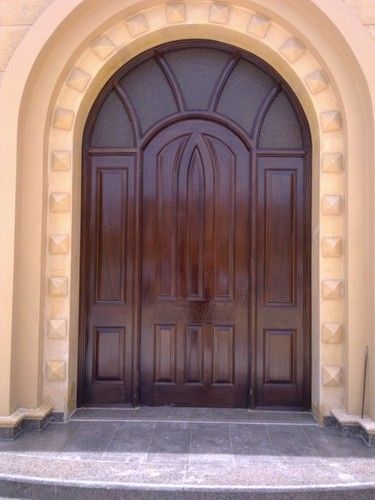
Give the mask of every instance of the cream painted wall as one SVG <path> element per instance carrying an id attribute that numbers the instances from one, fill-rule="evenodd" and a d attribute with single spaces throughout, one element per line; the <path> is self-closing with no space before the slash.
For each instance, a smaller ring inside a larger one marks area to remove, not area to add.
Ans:
<path id="1" fill-rule="evenodd" d="M 183 36 L 196 36 L 196 31 L 190 33 L 187 28 L 181 28 L 181 33 L 174 25 L 159 31 L 155 27 L 161 18 L 165 18 L 164 7 L 149 8 L 145 14 L 148 20 L 146 25 L 150 30 L 151 34 L 146 33 L 144 41 L 136 39 L 138 34 L 132 35 L 132 27 L 127 35 L 131 42 L 131 51 L 125 43 L 123 48 L 117 52 L 110 46 L 110 50 L 118 54 L 105 63 L 106 57 L 102 60 L 103 51 L 99 51 L 93 40 L 103 33 L 114 38 L 114 45 L 122 46 L 116 37 L 122 33 L 125 37 L 126 31 L 122 30 L 106 32 L 110 24 L 106 24 L 101 29 L 101 21 L 111 17 L 108 11 L 113 7 L 115 20 L 123 19 L 138 11 L 120 12 L 121 18 L 116 18 L 115 7 L 123 3 L 130 9 L 133 3 L 154 5 L 154 1 L 141 2 L 126 0 L 119 2 L 115 0 L 60 0 L 38 1 L 0 0 L 0 31 L 4 27 L 4 33 L 11 27 L 19 37 L 12 45 L 5 40 L 0 46 L 0 52 L 4 50 L 4 69 L 8 62 L 12 51 L 30 28 L 31 24 L 24 24 L 27 17 L 29 23 L 33 23 L 48 4 L 54 3 L 41 18 L 43 29 L 38 31 L 38 36 L 43 37 L 54 24 L 56 8 L 63 10 L 78 3 L 87 4 L 91 10 L 95 4 L 101 5 L 103 11 L 93 12 L 86 18 L 77 12 L 77 31 L 72 20 L 68 28 L 61 29 L 59 37 L 56 26 L 56 38 L 44 52 L 32 73 L 27 74 L 28 88 L 22 98 L 22 109 L 18 115 L 10 105 L 15 93 L 15 87 L 20 78 L 16 76 L 24 59 L 25 44 L 23 44 L 21 57 L 19 52 L 15 56 L 3 80 L 2 91 L 9 97 L 3 101 L 9 106 L 3 107 L 10 123 L 7 129 L 11 128 L 12 120 L 20 125 L 18 132 L 11 135 L 4 130 L 2 147 L 9 145 L 9 137 L 20 137 L 19 148 L 15 147 L 15 156 L 3 164 L 4 178 L 8 181 L 11 171 L 8 166 L 16 164 L 15 160 L 17 152 L 19 165 L 17 172 L 17 201 L 18 223 L 16 227 L 16 261 L 18 258 L 18 266 L 15 279 L 15 296 L 19 299 L 14 301 L 14 320 L 12 345 L 7 346 L 12 352 L 3 356 L 8 358 L 10 370 L 3 364 L 0 368 L 0 372 L 11 371 L 12 375 L 8 381 L 8 389 L 12 400 L 10 406 L 4 397 L 3 413 L 18 407 L 36 407 L 42 400 L 42 388 L 43 330 L 44 283 L 45 277 L 65 274 L 72 279 L 69 269 L 78 267 L 78 256 L 73 245 L 71 254 L 66 257 L 67 269 L 60 270 L 56 263 L 62 256 L 45 256 L 46 227 L 45 220 L 52 215 L 46 213 L 47 199 L 47 185 L 43 185 L 47 178 L 48 158 L 54 158 L 50 153 L 71 150 L 72 144 L 79 144 L 86 113 L 106 78 L 111 75 L 115 68 L 137 50 L 143 51 L 147 44 L 160 40 L 161 33 L 164 37 L 170 32 L 171 39 L 179 33 Z M 338 133 L 331 123 L 325 124 L 322 136 L 316 131 L 316 151 L 317 173 L 319 169 L 319 150 L 321 142 L 324 152 L 345 153 L 344 172 L 334 173 L 330 170 L 324 170 L 324 161 L 321 166 L 325 181 L 321 186 L 320 194 L 318 184 L 315 190 L 317 197 L 315 203 L 315 211 L 319 212 L 319 197 L 332 194 L 345 196 L 344 209 L 348 207 L 347 230 L 350 236 L 345 243 L 345 255 L 348 271 L 345 292 L 345 298 L 349 304 L 353 302 L 352 297 L 362 296 L 359 288 L 366 280 L 360 262 L 370 262 L 365 246 L 357 244 L 363 240 L 363 235 L 359 235 L 360 229 L 357 221 L 370 225 L 365 219 L 371 218 L 372 205 L 361 201 L 365 198 L 365 186 L 371 186 L 370 168 L 365 166 L 370 163 L 373 151 L 372 106 L 368 101 L 368 87 L 362 84 L 362 74 L 357 68 L 356 63 L 352 65 L 351 53 L 344 44 L 334 38 L 335 26 L 340 25 L 340 18 L 332 24 L 324 25 L 321 30 L 316 28 L 321 26 L 321 22 L 310 23 L 310 16 L 301 13 L 303 3 L 309 4 L 312 11 L 312 3 L 320 4 L 324 10 L 338 10 L 333 8 L 340 0 L 304 0 L 256 0 L 250 3 L 261 4 L 261 11 L 265 4 L 275 5 L 275 11 L 282 10 L 275 15 L 275 20 L 285 17 L 284 23 L 287 29 L 298 25 L 296 36 L 301 37 L 304 43 L 313 47 L 311 54 L 307 51 L 303 58 L 297 60 L 295 65 L 292 69 L 294 58 L 291 64 L 278 53 L 288 34 L 275 23 L 266 42 L 275 46 L 274 52 L 266 51 L 270 48 L 265 44 L 264 54 L 259 51 L 259 55 L 272 62 L 277 70 L 285 76 L 294 87 L 298 95 L 303 102 L 311 119 L 312 128 L 318 129 L 318 115 L 324 111 L 334 110 L 341 107 L 351 119 L 347 126 L 349 139 L 347 152 L 343 151 L 342 127 Z M 329 402 L 327 408 L 316 409 L 318 413 L 326 413 L 330 408 L 343 406 L 343 396 L 347 401 L 347 410 L 358 411 L 361 373 L 358 366 L 362 360 L 362 352 L 357 345 L 365 341 L 367 322 L 363 320 L 363 308 L 355 307 L 348 310 L 345 322 L 348 328 L 344 333 L 346 340 L 346 354 L 342 351 L 345 344 L 335 345 L 331 341 L 325 345 L 319 345 L 319 315 L 314 316 L 314 325 L 316 350 L 321 349 L 323 354 L 316 353 L 313 357 L 316 361 L 315 375 L 317 391 L 316 402 L 319 398 L 320 363 L 328 365 L 329 370 L 323 372 L 326 382 L 321 390 L 321 397 Z M 45 343 L 49 350 L 44 355 L 46 371 L 44 385 L 44 395 L 55 404 L 58 411 L 73 407 L 75 390 L 74 383 L 76 371 L 76 339 L 75 330 L 77 311 L 73 311 L 76 297 L 76 282 L 70 294 L 71 306 L 63 299 L 54 296 L 46 298 L 46 319 L 50 312 L 50 317 L 55 318 L 57 313 L 72 319 L 70 329 L 73 333 L 64 345 L 70 350 L 63 353 L 61 347 L 62 341 L 48 338 Z M 48 222 L 48 232 L 59 234 L 70 229 L 70 215 L 74 217 L 71 242 L 78 242 L 79 224 L 79 207 L 76 202 L 80 198 L 75 191 L 79 192 L 79 168 L 74 168 L 72 174 L 67 171 L 54 173 L 52 168 L 48 175 L 48 186 L 51 192 L 69 191 L 73 201 L 71 215 L 68 211 L 64 220 L 68 229 L 57 229 Z M 370 2 L 356 2 L 350 1 L 351 7 L 343 12 L 343 23 L 342 31 L 349 36 L 355 33 L 354 40 L 350 38 L 350 47 L 354 47 L 359 39 L 364 47 L 360 54 L 366 53 L 365 61 L 372 48 L 370 39 L 355 17 L 363 15 L 364 10 L 360 8 L 366 3 L 368 8 Z M 325 73 L 330 76 L 331 85 L 322 94 L 309 87 L 309 91 L 314 97 L 309 97 L 303 79 L 319 66 L 313 55 L 322 53 L 329 62 L 325 63 L 319 58 Z M 343 217 L 323 217 L 321 226 L 317 221 L 314 249 L 315 254 L 319 254 L 319 230 L 322 236 L 341 236 Z M 78 113 L 73 132 L 65 130 L 66 124 L 60 122 L 58 113 L 54 115 L 49 154 L 47 150 L 48 140 L 44 129 L 46 122 L 48 127 L 52 119 L 52 115 L 55 105 L 63 111 L 73 109 Z M 321 276 L 329 281 L 328 285 L 335 284 L 342 274 L 343 258 L 322 261 Z M 72 84 L 70 70 L 76 64 L 90 74 L 94 83 L 89 85 L 89 92 L 82 93 Z M 321 314 L 330 321 L 341 322 L 343 313 L 340 288 L 340 301 L 322 301 Z M 217 39 L 222 39 L 224 32 L 214 20 L 210 25 L 202 25 L 202 37 L 209 33 L 213 37 L 217 30 Z M 233 33 L 227 28 L 229 41 L 240 44 L 243 34 Z M 79 165 L 80 149 L 73 147 L 72 162 L 75 166 Z M 367 134 L 372 138 L 366 142 L 371 145 L 368 150 L 358 146 Z M 319 277 L 317 277 L 313 300 L 319 301 Z M 260 44 L 252 39 L 252 49 L 264 50 Z M 362 101 L 368 103 L 363 108 L 368 115 L 364 116 L 356 111 L 362 108 Z M 375 418 L 375 401 L 370 400 L 371 413 Z M 51 311 L 48 306 L 59 307 L 62 302 L 64 310 Z M 340 366 L 346 363 L 348 367 L 342 378 Z M 350 84 L 351 80 L 347 75 L 355 75 L 354 80 L 357 85 Z M 374 89 L 374 78 L 369 78 L 370 89 Z M 288 4 L 297 6 L 295 10 L 287 11 Z M 372 367 L 371 377 L 375 384 L 375 368 Z M 363 176 L 356 175 L 359 167 L 365 172 Z M 87 35 L 83 36 L 83 28 L 87 20 Z M 314 113 L 310 99 L 314 100 L 316 107 L 316 113 Z M 6 207 L 7 214 L 13 212 L 9 203 Z M 52 182 L 58 175 L 60 180 L 56 186 Z M 243 45 L 245 49 L 250 42 L 244 39 Z M 299 19 L 305 15 L 308 19 L 303 23 Z M 351 69 L 341 67 L 342 60 Z M 323 113 L 320 118 L 324 126 L 324 117 L 328 116 Z M 8 288 L 3 296 L 6 300 L 9 295 Z M 334 97 L 339 89 L 342 97 Z M 366 277 L 372 274 L 367 266 Z M 375 0 L 371 0 L 371 7 L 375 8 Z M 338 220 L 340 224 L 340 234 L 337 233 Z M 239 1 L 242 6 L 251 2 Z M 48 57 L 53 49 L 54 58 Z M 138 22 L 142 34 L 144 27 Z M 186 2 L 190 9 L 193 2 Z M 27 120 L 21 118 L 25 115 L 27 109 Z M 354 254 L 358 256 L 354 260 L 350 257 Z M 12 266 L 7 266 L 11 275 Z M 45 270 L 45 259 L 49 267 Z M 10 335 L 8 326 L 5 334 Z M 330 41 L 325 40 L 330 33 Z M 342 185 L 347 178 L 347 186 Z M 77 47 L 83 50 L 79 54 Z M 345 363 L 344 355 L 349 359 Z M 153 35 L 149 42 L 147 37 Z M 369 241 L 372 234 L 369 230 Z M 5 26 L 1 26 L 5 22 L 9 23 Z M 344 393 L 344 385 L 346 389 L 346 397 Z M 62 30 L 65 34 L 61 39 Z M 36 82 L 44 83 L 38 86 Z M 70 176 L 78 177 L 72 180 Z M 71 262 L 77 263 L 71 267 Z M 28 282 L 28 288 L 23 285 Z M 367 306 L 367 312 L 372 309 Z M 233 0 L 226 0 L 228 4 Z M 237 14 L 242 8 L 239 6 Z M 25 61 L 26 68 L 29 61 Z M 336 134 L 340 134 L 337 141 Z M 39 241 L 43 241 L 42 248 Z M 336 53 L 336 44 L 339 48 Z M 332 198 L 339 199 L 338 195 Z M 9 307 L 10 317 L 12 312 Z M 90 49 L 89 43 L 93 43 Z M 324 288 L 322 295 L 326 293 Z M 339 304 L 339 310 L 335 305 Z M 349 328 L 353 324 L 355 328 Z M 31 49 L 29 44 L 27 50 Z M 326 234 L 322 228 L 327 230 Z M 311 14 L 313 18 L 314 10 Z"/>
<path id="2" fill-rule="evenodd" d="M 4 71 L 13 53 L 26 33 L 45 9 L 53 2 L 63 2 L 67 0 L 0 0 L 0 86 Z M 352 5 L 355 13 L 360 19 L 362 24 L 369 30 L 375 44 L 375 0 L 342 0 L 346 3 Z"/>
<path id="3" fill-rule="evenodd" d="M 15 50 L 26 33 L 47 6 L 53 2 L 54 0 L 0 0 L 0 85 L 2 77 L 8 63 Z M 63 0 L 55 0 L 57 1 L 65 1 Z"/>

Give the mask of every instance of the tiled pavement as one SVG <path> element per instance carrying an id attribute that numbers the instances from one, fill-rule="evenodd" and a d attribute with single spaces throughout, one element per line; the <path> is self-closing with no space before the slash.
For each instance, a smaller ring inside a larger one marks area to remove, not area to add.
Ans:
<path id="1" fill-rule="evenodd" d="M 319 428 L 309 414 L 250 412 L 243 410 L 217 410 L 168 408 L 152 409 L 142 408 L 139 412 L 128 410 L 79 410 L 67 424 L 51 424 L 41 432 L 28 432 L 9 442 L 0 441 L 0 497 L 27 498 L 77 498 L 194 499 L 261 498 L 265 500 L 290 498 L 338 498 L 375 499 L 375 449 L 367 447 L 359 438 L 341 436 L 336 428 Z"/>

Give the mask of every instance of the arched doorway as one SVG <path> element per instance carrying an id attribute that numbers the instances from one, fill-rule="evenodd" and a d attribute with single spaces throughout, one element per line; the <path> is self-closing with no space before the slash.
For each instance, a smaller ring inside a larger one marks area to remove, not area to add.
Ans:
<path id="1" fill-rule="evenodd" d="M 305 118 L 291 90 L 273 70 L 258 59 L 231 46 L 203 41 L 191 41 L 164 45 L 137 58 L 111 77 L 93 107 L 85 129 L 83 163 L 80 379 L 79 399 L 81 404 L 163 404 L 203 406 L 310 408 L 310 136 Z"/>

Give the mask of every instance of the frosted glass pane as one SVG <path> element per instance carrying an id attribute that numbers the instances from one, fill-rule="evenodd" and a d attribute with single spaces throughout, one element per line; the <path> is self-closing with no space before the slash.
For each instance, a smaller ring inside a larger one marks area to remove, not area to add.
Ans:
<path id="1" fill-rule="evenodd" d="M 303 141 L 298 119 L 292 106 L 288 98 L 284 92 L 280 92 L 270 107 L 264 121 L 259 141 L 259 146 L 265 148 L 303 148 Z"/>
<path id="2" fill-rule="evenodd" d="M 144 132 L 151 126 L 167 116 L 177 112 L 178 110 L 172 91 L 166 78 L 162 70 L 155 59 L 149 59 L 131 71 L 122 79 L 121 84 L 129 97 L 140 123 L 142 132 Z"/>
<path id="3" fill-rule="evenodd" d="M 212 92 L 218 79 L 223 69 L 231 56 L 225 52 L 213 49 L 205 48 L 191 48 L 178 50 L 166 53 L 165 57 L 177 79 L 181 88 L 186 104 L 188 110 L 206 110 L 208 106 Z"/>
<path id="4" fill-rule="evenodd" d="M 250 134 L 255 117 L 262 102 L 268 92 L 275 84 L 274 80 L 258 67 L 251 63 L 245 60 L 240 60 L 237 64 L 224 88 L 217 107 L 217 111 L 236 122 L 241 126 Z"/>
<path id="5" fill-rule="evenodd" d="M 98 113 L 91 138 L 91 147 L 117 147 L 121 148 L 134 147 L 134 140 L 133 133 L 129 117 L 123 105 L 115 91 L 111 91 Z"/>

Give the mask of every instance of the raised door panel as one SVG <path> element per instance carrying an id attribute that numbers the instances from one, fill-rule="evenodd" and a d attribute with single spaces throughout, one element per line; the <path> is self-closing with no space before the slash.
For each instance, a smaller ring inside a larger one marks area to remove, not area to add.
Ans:
<path id="1" fill-rule="evenodd" d="M 206 235 L 205 214 L 206 210 L 205 203 L 205 176 L 204 168 L 207 168 L 207 163 L 204 167 L 200 149 L 195 148 L 190 158 L 186 180 L 187 187 L 186 191 L 185 208 L 185 212 L 186 234 L 182 236 L 186 245 L 185 279 L 186 287 L 186 300 L 204 299 L 205 249 Z M 183 184 L 185 179 L 178 178 Z"/>
<path id="2" fill-rule="evenodd" d="M 106 168 L 99 168 L 97 172 L 96 187 L 96 250 L 97 254 L 95 275 L 96 281 L 96 301 L 118 301 L 125 302 L 125 298 L 127 238 L 127 170 L 122 170 Z"/>
<path id="3" fill-rule="evenodd" d="M 84 196 L 89 202 L 89 208 L 85 214 L 83 226 L 88 236 L 83 252 L 83 263 L 87 289 L 86 311 L 88 320 L 84 327 L 85 331 L 86 354 L 84 383 L 85 393 L 82 402 L 86 404 L 118 404 L 130 403 L 132 380 L 132 328 L 134 244 L 134 173 L 135 161 L 132 155 L 125 156 L 93 155 L 88 158 L 85 166 L 84 179 L 85 187 Z"/>
<path id="4" fill-rule="evenodd" d="M 309 225 L 305 219 L 308 200 L 305 193 L 306 177 L 304 158 L 294 157 L 287 158 L 263 157 L 258 159 L 258 226 L 259 230 L 257 248 L 257 321 L 255 341 L 256 347 L 256 406 L 291 407 L 304 407 L 306 393 L 305 389 L 306 375 L 305 363 L 306 351 L 309 347 L 306 343 L 307 333 L 305 301 L 305 290 L 309 283 L 307 262 L 305 252 L 309 229 Z"/>
<path id="5" fill-rule="evenodd" d="M 264 252 L 264 304 L 268 306 L 294 305 L 296 292 L 296 195 L 296 171 L 271 169 L 265 171 L 265 184 L 264 221 L 265 225 Z"/>

